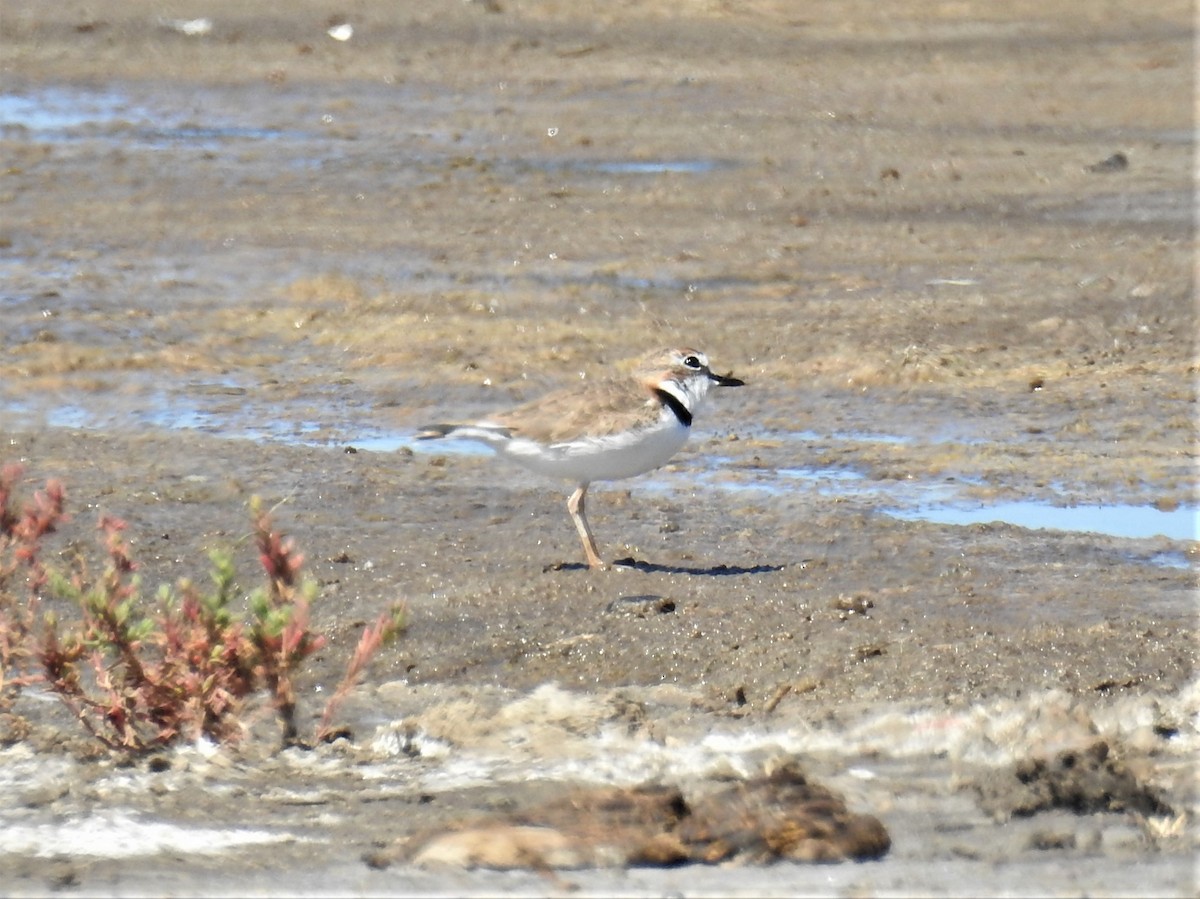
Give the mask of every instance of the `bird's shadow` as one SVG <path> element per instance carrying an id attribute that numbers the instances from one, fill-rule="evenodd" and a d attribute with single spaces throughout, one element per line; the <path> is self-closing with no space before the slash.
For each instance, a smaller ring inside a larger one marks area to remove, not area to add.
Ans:
<path id="1" fill-rule="evenodd" d="M 611 568 L 649 573 L 680 574 L 715 577 L 770 573 L 782 570 L 786 566 L 765 564 L 750 566 L 733 566 L 722 564 L 711 566 L 686 566 L 659 564 L 630 557 L 616 560 L 610 564 Z M 547 565 L 543 572 L 554 571 L 565 571 L 590 570 L 585 563 L 563 563 Z"/>

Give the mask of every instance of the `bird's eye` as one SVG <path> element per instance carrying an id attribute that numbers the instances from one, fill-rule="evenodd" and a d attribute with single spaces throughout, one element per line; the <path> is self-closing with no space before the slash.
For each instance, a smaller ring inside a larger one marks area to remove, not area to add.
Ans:
<path id="1" fill-rule="evenodd" d="M 701 369 L 703 366 L 699 358 L 695 355 L 688 355 L 683 360 L 683 365 L 686 367 L 697 370 Z"/>

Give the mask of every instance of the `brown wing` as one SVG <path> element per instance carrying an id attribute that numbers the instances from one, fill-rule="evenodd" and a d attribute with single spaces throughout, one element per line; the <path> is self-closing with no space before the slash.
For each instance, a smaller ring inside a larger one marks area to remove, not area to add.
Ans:
<path id="1" fill-rule="evenodd" d="M 566 442 L 585 435 L 604 436 L 627 429 L 642 421 L 654 420 L 658 413 L 658 406 L 648 389 L 634 380 L 627 379 L 609 380 L 565 388 L 524 404 L 504 413 L 487 416 L 488 420 L 510 429 L 514 435 L 550 443 Z"/>

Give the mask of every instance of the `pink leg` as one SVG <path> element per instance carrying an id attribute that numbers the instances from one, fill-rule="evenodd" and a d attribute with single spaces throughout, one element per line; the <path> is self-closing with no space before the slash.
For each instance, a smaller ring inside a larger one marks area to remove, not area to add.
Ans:
<path id="1" fill-rule="evenodd" d="M 567 507 L 581 540 L 589 568 L 598 569 L 603 569 L 607 567 L 598 553 L 594 539 L 585 517 L 585 498 L 589 484 L 584 483 L 577 488 L 568 500 Z"/>

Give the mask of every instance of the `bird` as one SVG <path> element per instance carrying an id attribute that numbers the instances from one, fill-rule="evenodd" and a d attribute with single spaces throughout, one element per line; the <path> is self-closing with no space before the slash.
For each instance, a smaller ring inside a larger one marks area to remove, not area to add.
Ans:
<path id="1" fill-rule="evenodd" d="M 540 475 L 568 480 L 577 486 L 567 500 L 567 509 L 580 539 L 589 569 L 606 569 L 585 515 L 585 499 L 591 482 L 624 479 L 648 472 L 665 464 L 686 443 L 694 417 L 711 387 L 741 387 L 744 380 L 714 373 L 704 352 L 686 347 L 657 349 L 643 357 L 630 375 L 615 375 L 558 390 L 504 412 L 495 413 L 473 422 L 426 425 L 417 432 L 418 439 L 466 439 L 487 445 L 498 454 Z"/>

